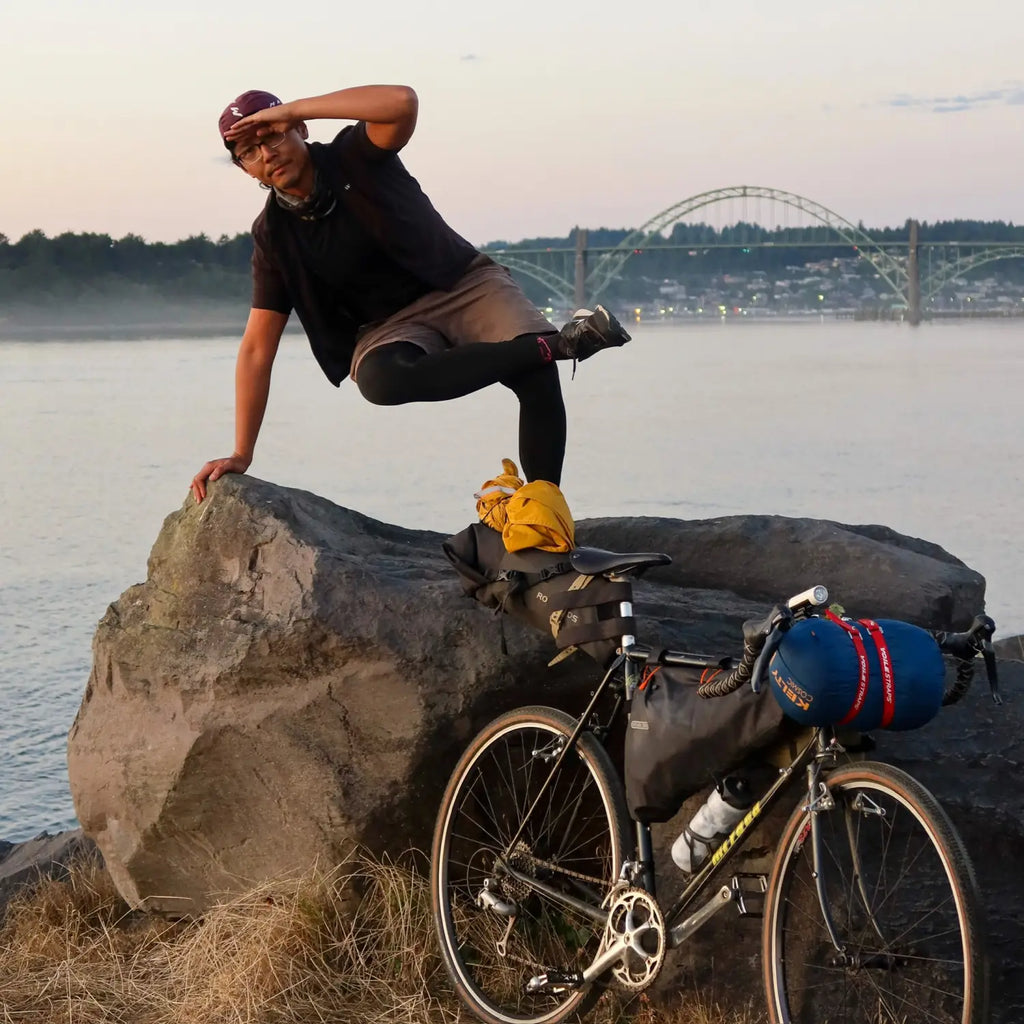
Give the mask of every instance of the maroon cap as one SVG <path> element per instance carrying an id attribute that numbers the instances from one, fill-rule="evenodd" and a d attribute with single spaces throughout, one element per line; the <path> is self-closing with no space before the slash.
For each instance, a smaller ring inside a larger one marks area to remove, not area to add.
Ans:
<path id="1" fill-rule="evenodd" d="M 281 105 L 280 99 L 267 92 L 259 90 L 250 90 L 242 94 L 226 107 L 220 116 L 218 124 L 220 134 L 223 140 L 227 131 L 239 120 L 260 110 L 275 106 Z"/>

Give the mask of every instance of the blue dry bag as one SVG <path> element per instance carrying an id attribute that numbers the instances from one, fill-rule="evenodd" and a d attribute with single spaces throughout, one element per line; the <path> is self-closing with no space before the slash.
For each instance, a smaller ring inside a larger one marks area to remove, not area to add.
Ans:
<path id="1" fill-rule="evenodd" d="M 842 725 L 866 731 L 878 728 L 905 730 L 921 727 L 933 718 L 940 708 L 944 692 L 945 666 L 938 645 L 930 633 L 909 623 L 893 620 L 862 620 L 856 622 L 832 617 L 801 620 L 785 634 L 768 667 L 773 694 L 788 717 L 808 726 Z"/>

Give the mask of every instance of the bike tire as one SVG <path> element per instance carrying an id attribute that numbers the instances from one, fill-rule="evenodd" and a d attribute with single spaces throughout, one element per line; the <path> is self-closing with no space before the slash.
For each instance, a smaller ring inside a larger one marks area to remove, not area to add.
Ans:
<path id="1" fill-rule="evenodd" d="M 486 1024 L 556 1024 L 583 1015 L 601 995 L 598 986 L 530 993 L 525 988 L 530 978 L 552 970 L 581 971 L 594 961 L 603 933 L 602 925 L 505 873 L 495 872 L 495 858 L 515 836 L 544 778 L 549 775 L 556 749 L 568 739 L 576 722 L 559 710 L 537 706 L 518 709 L 496 718 L 475 737 L 455 767 L 442 800 L 432 845 L 431 868 L 432 909 L 443 961 L 462 1001 Z M 597 907 L 619 877 L 623 861 L 632 848 L 623 788 L 607 752 L 590 732 L 582 733 L 527 824 L 513 860 L 516 868 Z M 475 904 L 487 878 L 496 879 L 495 895 L 519 908 L 513 927 L 509 930 L 509 917 Z M 497 946 L 504 935 L 507 943 L 504 953 Z"/>
<path id="2" fill-rule="evenodd" d="M 825 781 L 835 808 L 817 812 L 823 847 L 822 870 L 828 904 L 846 959 L 836 950 L 828 935 L 815 886 L 810 819 L 805 805 L 794 811 L 783 831 L 766 893 L 762 942 L 764 982 L 772 1024 L 903 1024 L 925 1020 L 933 1024 L 985 1024 L 988 1019 L 988 965 L 980 900 L 974 871 L 959 835 L 934 796 L 908 773 L 885 763 L 861 762 L 832 770 Z"/>

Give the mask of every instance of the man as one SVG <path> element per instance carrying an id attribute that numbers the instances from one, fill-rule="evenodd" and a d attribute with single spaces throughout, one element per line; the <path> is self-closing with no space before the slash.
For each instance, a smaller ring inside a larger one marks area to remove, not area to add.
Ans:
<path id="1" fill-rule="evenodd" d="M 205 499 L 207 482 L 249 469 L 268 399 L 272 366 L 289 313 L 295 308 L 320 367 L 335 386 L 350 374 L 367 400 L 382 405 L 453 399 L 498 382 L 513 390 L 520 402 L 520 463 L 525 477 L 559 483 L 565 446 L 565 414 L 555 360 L 584 360 L 603 348 L 625 344 L 630 337 L 605 309 L 580 310 L 560 332 L 543 318 L 506 271 L 447 226 L 397 156 L 415 129 L 419 101 L 412 88 L 373 84 L 285 103 L 263 90 L 243 93 L 219 116 L 219 131 L 234 163 L 271 192 L 253 227 L 253 300 L 236 363 L 235 449 L 230 456 L 206 462 L 190 484 L 196 502 Z M 317 118 L 353 120 L 328 144 L 308 143 L 306 121 Z"/>

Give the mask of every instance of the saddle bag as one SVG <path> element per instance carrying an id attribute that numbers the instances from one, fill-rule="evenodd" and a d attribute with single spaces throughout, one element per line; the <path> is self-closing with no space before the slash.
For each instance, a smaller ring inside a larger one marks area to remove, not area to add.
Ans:
<path id="1" fill-rule="evenodd" d="M 771 689 L 787 716 L 806 726 L 841 725 L 864 731 L 876 729 L 907 730 L 918 728 L 934 718 L 941 706 L 945 687 L 945 665 L 937 643 L 930 633 L 909 623 L 893 620 L 861 620 L 854 622 L 831 615 L 826 618 L 812 618 L 795 623 L 782 639 L 769 664 Z"/>
<path id="2" fill-rule="evenodd" d="M 650 665 L 631 702 L 624 754 L 627 804 L 632 815 L 640 821 L 661 822 L 671 818 L 689 795 L 699 792 L 780 738 L 785 716 L 777 702 L 769 696 L 766 688 L 756 695 L 747 685 L 726 696 L 705 699 L 697 696 L 697 686 L 711 675 L 729 666 L 729 659 L 716 661 L 695 656 L 689 665 Z"/>
<path id="3" fill-rule="evenodd" d="M 630 583 L 610 581 L 602 577 L 585 576 L 573 569 L 568 554 L 530 548 L 511 552 L 506 549 L 502 534 L 482 523 L 474 523 L 443 543 L 443 550 L 459 576 L 465 593 L 487 607 L 551 635 L 563 656 L 577 649 L 584 651 L 603 666 L 612 659 L 622 635 L 635 632 L 634 619 L 621 617 L 620 602 L 633 600 Z"/>

